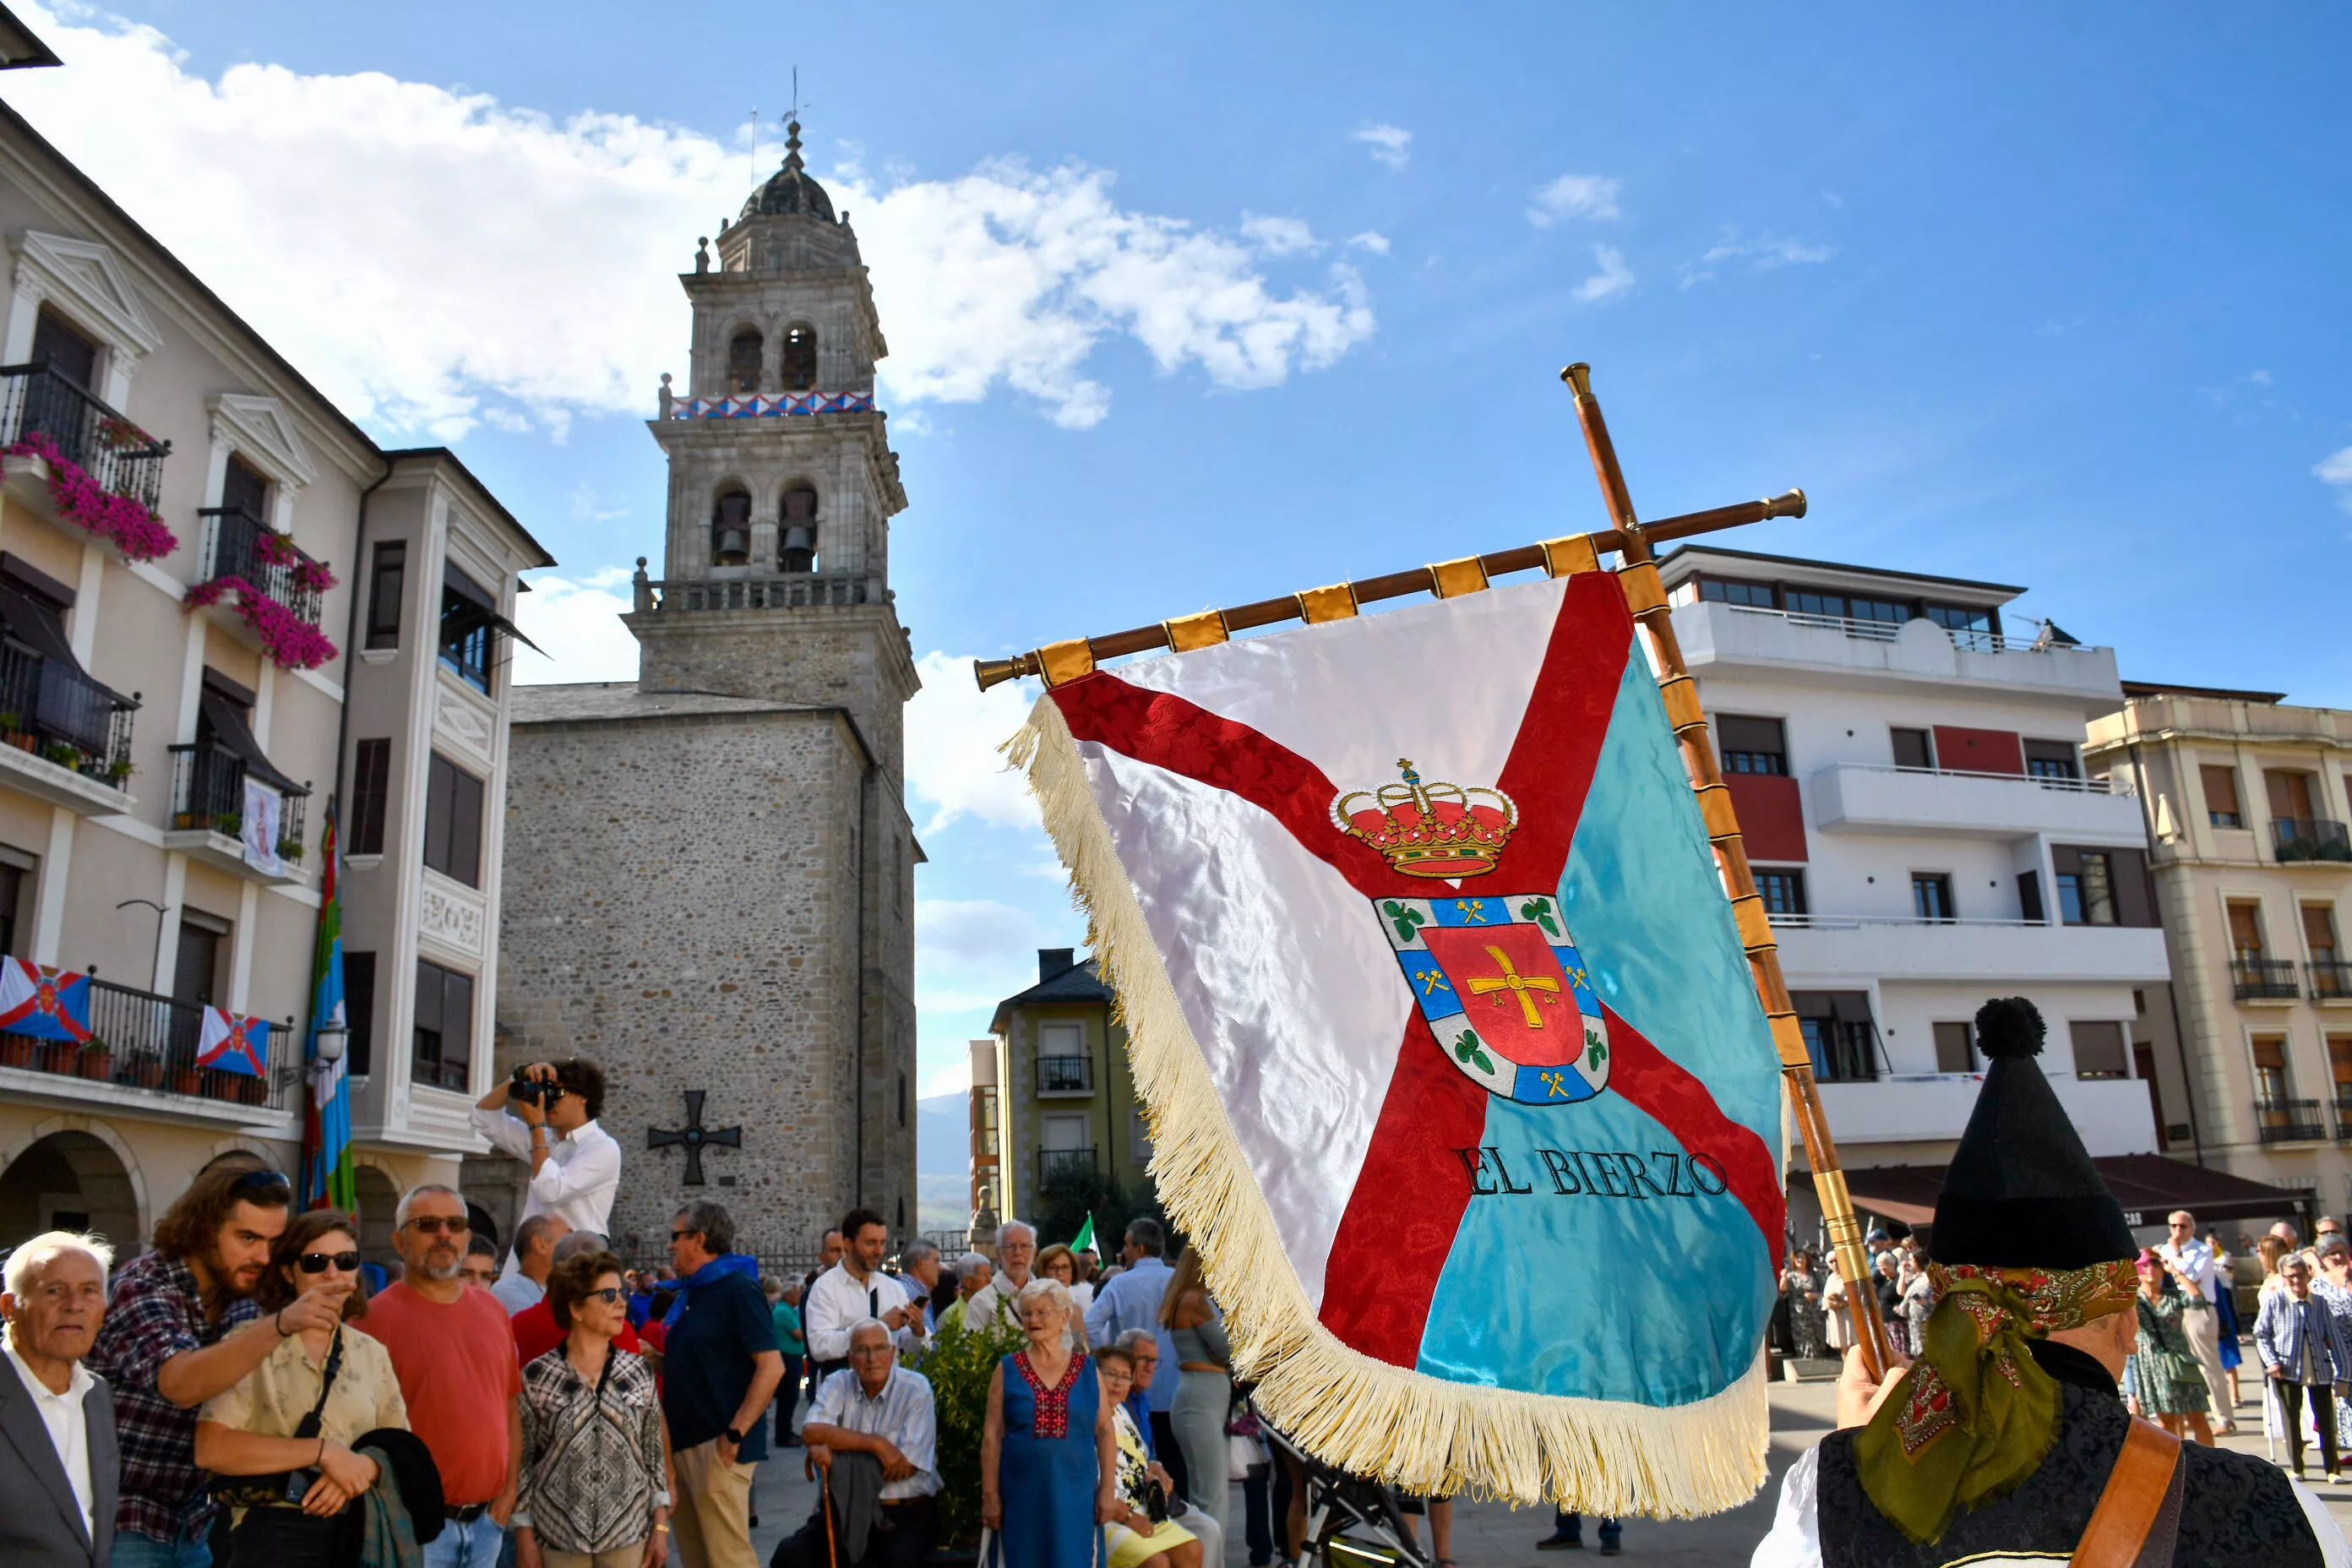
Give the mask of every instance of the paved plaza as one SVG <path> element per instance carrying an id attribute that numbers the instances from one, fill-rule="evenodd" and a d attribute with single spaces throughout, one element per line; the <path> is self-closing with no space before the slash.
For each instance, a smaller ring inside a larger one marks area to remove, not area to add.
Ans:
<path id="1" fill-rule="evenodd" d="M 1700 1521 L 1661 1522 L 1637 1520 L 1626 1521 L 1624 1557 L 1650 1563 L 1740 1564 L 1769 1528 L 1781 1475 L 1794 1459 L 1830 1428 L 1833 1403 L 1832 1384 L 1774 1384 L 1771 1394 L 1770 1483 L 1753 1500 L 1738 1509 Z M 1457 1508 L 1453 1553 L 1461 1568 L 1561 1568 L 1597 1555 L 1597 1522 L 1587 1520 L 1583 1553 L 1538 1552 L 1534 1543 L 1551 1530 L 1550 1511 L 1465 1500 Z M 755 1494 L 760 1521 L 752 1535 L 763 1563 L 778 1542 L 810 1518 L 816 1489 L 804 1476 L 801 1451 L 785 1449 L 761 1467 Z M 2264 1452 L 2258 1405 L 2247 1405 L 2240 1411 L 2241 1435 L 2221 1440 L 2228 1447 L 2255 1455 Z M 1234 1487 L 1232 1503 L 1233 1531 L 1224 1568 L 1246 1568 L 1248 1555 L 1241 1536 L 1242 1489 Z M 2321 1492 L 2338 1520 L 2352 1527 L 2352 1486 L 2323 1487 Z M 2319 1471 L 2315 1454 L 2309 1459 L 2314 1476 Z"/>

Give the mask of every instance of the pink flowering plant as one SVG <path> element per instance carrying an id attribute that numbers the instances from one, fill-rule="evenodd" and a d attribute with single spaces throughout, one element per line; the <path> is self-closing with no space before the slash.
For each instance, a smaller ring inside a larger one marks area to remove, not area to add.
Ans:
<path id="1" fill-rule="evenodd" d="M 35 430 L 0 451 L 0 456 L 38 458 L 48 467 L 48 487 L 58 512 L 93 534 L 111 542 L 130 561 L 154 561 L 173 552 L 180 542 L 160 516 L 137 500 L 108 490 L 63 453 L 47 433 Z"/>
<path id="2" fill-rule="evenodd" d="M 319 628 L 239 575 L 217 576 L 189 590 L 184 607 L 191 611 L 217 602 L 226 593 L 236 593 L 236 612 L 257 636 L 269 658 L 282 668 L 314 669 L 334 658 L 340 650 Z"/>
<path id="3" fill-rule="evenodd" d="M 339 580 L 326 563 L 307 558 L 293 543 L 289 535 L 264 530 L 257 537 L 254 548 L 255 558 L 266 565 L 289 568 L 294 584 L 309 592 L 323 594 L 337 585 Z"/>

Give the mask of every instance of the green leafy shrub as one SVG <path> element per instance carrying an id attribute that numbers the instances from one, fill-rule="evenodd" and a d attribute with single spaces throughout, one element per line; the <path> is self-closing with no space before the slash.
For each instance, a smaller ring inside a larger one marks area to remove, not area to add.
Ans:
<path id="1" fill-rule="evenodd" d="M 1023 1347 L 1026 1340 L 1017 1328 L 1001 1321 L 985 1331 L 970 1331 L 959 1321 L 940 1330 L 916 1368 L 930 1382 L 935 1401 L 937 1460 L 942 1489 L 940 1493 L 941 1544 L 952 1550 L 971 1550 L 978 1545 L 981 1530 L 981 1452 L 990 1381 L 999 1360 Z"/>

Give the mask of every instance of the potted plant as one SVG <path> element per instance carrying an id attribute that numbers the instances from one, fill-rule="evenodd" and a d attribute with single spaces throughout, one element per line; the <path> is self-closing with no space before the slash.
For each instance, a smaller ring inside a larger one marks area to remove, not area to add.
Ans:
<path id="1" fill-rule="evenodd" d="M 303 860 L 304 847 L 299 838 L 281 838 L 276 847 L 278 855 L 282 861 L 298 864 Z"/>
<path id="2" fill-rule="evenodd" d="M 153 1055 L 142 1053 L 133 1057 L 127 1068 L 127 1080 L 137 1087 L 152 1089 L 159 1089 L 163 1085 L 165 1069 L 163 1062 Z"/>
<path id="3" fill-rule="evenodd" d="M 78 1053 L 77 1068 L 80 1077 L 94 1081 L 104 1082 L 111 1080 L 111 1046 L 100 1037 L 93 1035 L 81 1045 Z"/>
<path id="4" fill-rule="evenodd" d="M 242 837 L 242 820 L 241 814 L 230 812 L 220 812 L 215 814 L 211 821 L 211 831 L 234 838 Z"/>
<path id="5" fill-rule="evenodd" d="M 199 1096 L 203 1091 L 203 1074 L 201 1070 L 189 1066 L 180 1066 L 172 1069 L 172 1088 L 174 1092 L 187 1096 Z"/>
<path id="6" fill-rule="evenodd" d="M 133 763 L 126 757 L 115 760 L 109 763 L 106 770 L 107 775 L 110 779 L 119 782 L 131 776 L 135 771 Z"/>
<path id="7" fill-rule="evenodd" d="M 68 743 L 60 742 L 49 744 L 39 752 L 45 759 L 59 766 L 70 769 L 78 767 L 82 757 L 78 748 Z"/>
<path id="8" fill-rule="evenodd" d="M 32 1037 L 11 1033 L 0 1034 L 0 1067 L 28 1068 L 35 1065 L 39 1047 L 38 1042 Z"/>
<path id="9" fill-rule="evenodd" d="M 51 1040 L 43 1042 L 39 1054 L 38 1064 L 42 1070 L 69 1076 L 77 1072 L 78 1047 L 70 1042 Z"/>

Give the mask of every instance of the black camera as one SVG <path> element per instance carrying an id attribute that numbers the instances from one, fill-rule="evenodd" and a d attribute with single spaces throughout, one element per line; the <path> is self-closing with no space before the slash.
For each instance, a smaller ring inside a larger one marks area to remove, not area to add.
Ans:
<path id="1" fill-rule="evenodd" d="M 524 1068 L 517 1068 L 509 1086 L 509 1099 L 537 1105 L 543 1110 L 551 1108 L 566 1092 L 559 1082 L 529 1078 Z"/>

